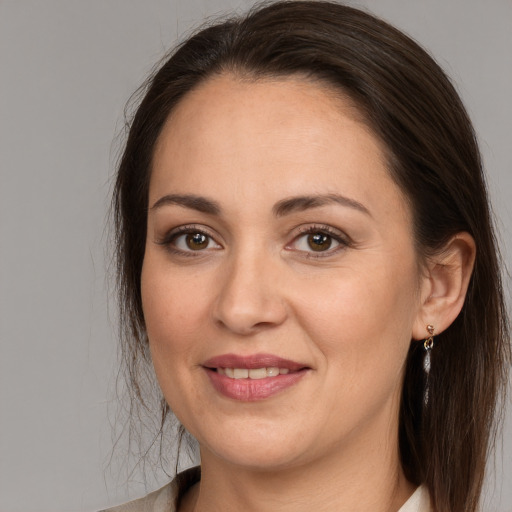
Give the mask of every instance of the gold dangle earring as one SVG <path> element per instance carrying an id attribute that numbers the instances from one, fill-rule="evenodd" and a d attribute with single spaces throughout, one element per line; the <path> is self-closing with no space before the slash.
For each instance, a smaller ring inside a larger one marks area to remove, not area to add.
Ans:
<path id="1" fill-rule="evenodd" d="M 425 358 L 424 356 L 423 366 L 426 373 L 429 374 L 431 366 L 431 362 L 430 353 L 434 345 L 434 330 L 435 332 L 434 326 L 429 324 L 426 327 L 427 332 L 429 333 L 429 337 L 424 340 Z"/>

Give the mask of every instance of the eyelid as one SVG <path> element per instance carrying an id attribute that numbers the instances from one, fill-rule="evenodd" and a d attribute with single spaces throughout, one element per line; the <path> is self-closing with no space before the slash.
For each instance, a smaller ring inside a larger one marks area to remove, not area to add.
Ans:
<path id="1" fill-rule="evenodd" d="M 202 253 L 213 250 L 218 250 L 224 248 L 217 240 L 217 236 L 213 235 L 208 228 L 202 225 L 190 224 L 178 226 L 170 230 L 161 238 L 157 238 L 155 241 L 156 244 L 164 246 L 170 251 L 175 254 L 197 257 Z M 208 237 L 218 247 L 194 251 L 195 250 L 185 250 L 179 249 L 172 244 L 178 237 L 189 234 L 198 234 L 198 233 Z"/>
<path id="2" fill-rule="evenodd" d="M 303 253 L 308 258 L 317 258 L 328 257 L 353 245 L 352 239 L 344 232 L 331 226 L 322 224 L 314 224 L 310 225 L 297 227 L 297 232 L 290 243 L 286 245 L 285 249 L 292 251 L 293 250 L 299 253 Z M 325 234 L 332 238 L 338 245 L 325 251 L 306 251 L 298 250 L 292 247 L 299 239 L 309 234 L 314 234 L 319 233 Z"/>

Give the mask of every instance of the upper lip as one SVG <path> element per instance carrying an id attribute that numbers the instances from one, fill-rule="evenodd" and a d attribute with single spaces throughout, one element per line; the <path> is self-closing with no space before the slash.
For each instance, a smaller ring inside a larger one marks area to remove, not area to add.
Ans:
<path id="1" fill-rule="evenodd" d="M 272 367 L 285 368 L 291 371 L 297 371 L 304 368 L 308 368 L 308 366 L 304 364 L 276 356 L 271 354 L 260 353 L 258 354 L 250 355 L 246 356 L 234 354 L 225 354 L 213 357 L 204 362 L 203 366 L 207 368 L 228 368 L 251 369 L 255 369 Z"/>

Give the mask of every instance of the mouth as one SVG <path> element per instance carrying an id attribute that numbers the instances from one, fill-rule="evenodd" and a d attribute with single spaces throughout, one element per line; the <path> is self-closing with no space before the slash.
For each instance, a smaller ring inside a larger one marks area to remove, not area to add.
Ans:
<path id="1" fill-rule="evenodd" d="M 268 398 L 295 385 L 312 369 L 304 364 L 267 354 L 258 354 L 250 356 L 240 356 L 233 354 L 220 355 L 205 362 L 203 366 L 215 390 L 225 397 L 235 400 L 249 402 L 261 400 Z"/>
<path id="2" fill-rule="evenodd" d="M 240 368 L 222 368 L 220 367 L 216 369 L 217 373 L 221 374 L 233 379 L 251 379 L 256 380 L 276 377 L 280 375 L 286 375 L 291 371 L 287 368 L 271 367 L 266 367 L 254 369 Z"/>

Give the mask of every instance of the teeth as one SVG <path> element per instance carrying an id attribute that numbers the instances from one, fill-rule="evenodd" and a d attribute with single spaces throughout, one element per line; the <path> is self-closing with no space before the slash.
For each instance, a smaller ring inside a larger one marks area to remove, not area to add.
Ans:
<path id="1" fill-rule="evenodd" d="M 279 375 L 279 368 L 275 367 L 270 367 L 266 369 L 266 372 L 269 377 L 273 377 Z"/>
<path id="2" fill-rule="evenodd" d="M 261 368 L 259 369 L 250 369 L 248 372 L 248 377 L 251 379 L 262 379 L 267 377 L 267 369 L 265 368 Z"/>
<path id="3" fill-rule="evenodd" d="M 237 379 L 262 379 L 268 377 L 275 377 L 279 375 L 285 375 L 289 373 L 289 368 L 267 367 L 269 368 L 248 369 L 232 368 L 217 368 L 217 372 L 230 378 Z"/>
<path id="4" fill-rule="evenodd" d="M 233 371 L 235 380 L 236 379 L 245 379 L 249 377 L 249 370 L 247 369 L 241 369 L 235 368 Z"/>

